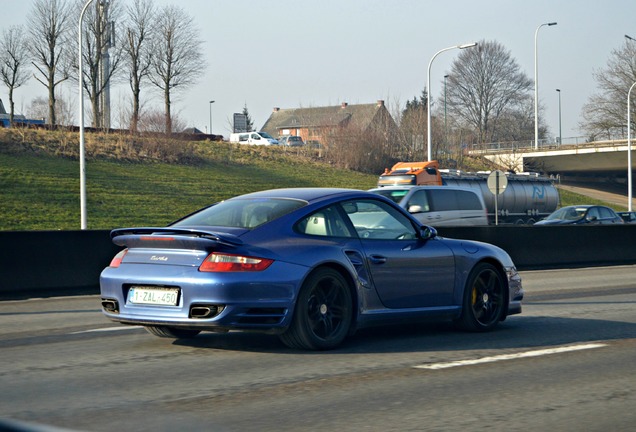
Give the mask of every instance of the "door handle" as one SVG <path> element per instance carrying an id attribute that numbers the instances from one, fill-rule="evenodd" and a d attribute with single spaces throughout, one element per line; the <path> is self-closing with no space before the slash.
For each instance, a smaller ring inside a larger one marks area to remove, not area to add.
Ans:
<path id="1" fill-rule="evenodd" d="M 386 263 L 387 259 L 386 257 L 379 255 L 371 255 L 370 257 L 369 255 L 370 262 L 374 264 L 382 264 Z"/>

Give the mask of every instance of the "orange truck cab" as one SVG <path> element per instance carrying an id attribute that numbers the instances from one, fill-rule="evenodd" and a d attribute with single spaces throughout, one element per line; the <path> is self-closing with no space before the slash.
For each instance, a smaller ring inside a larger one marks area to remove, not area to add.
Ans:
<path id="1" fill-rule="evenodd" d="M 443 185 L 442 178 L 439 172 L 439 166 L 437 161 L 429 161 L 427 162 L 397 162 L 390 170 L 386 169 L 384 173 L 379 178 L 378 183 L 378 187 L 389 186 L 422 185 Z"/>

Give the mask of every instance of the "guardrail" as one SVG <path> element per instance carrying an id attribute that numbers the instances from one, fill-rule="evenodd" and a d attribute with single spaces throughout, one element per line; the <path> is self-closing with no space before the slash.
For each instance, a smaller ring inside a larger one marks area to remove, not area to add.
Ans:
<path id="1" fill-rule="evenodd" d="M 0 232 L 0 299 L 10 299 L 64 295 L 99 294 L 99 275 L 119 249 L 110 241 L 109 230 L 87 230 L 83 231 L 50 231 Z M 438 229 L 439 235 L 448 237 L 476 240 L 495 244 L 508 252 L 520 270 L 631 264 L 636 264 L 636 225 L 625 225 L 605 226 L 495 226 L 473 227 L 447 227 Z"/>

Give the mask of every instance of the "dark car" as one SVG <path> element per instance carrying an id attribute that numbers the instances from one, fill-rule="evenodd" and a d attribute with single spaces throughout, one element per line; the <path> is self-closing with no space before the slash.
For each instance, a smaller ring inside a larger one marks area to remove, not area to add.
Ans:
<path id="1" fill-rule="evenodd" d="M 237 330 L 275 333 L 287 346 L 304 349 L 333 349 L 358 328 L 430 318 L 452 320 L 461 328 L 471 331 L 489 331 L 509 315 L 520 313 L 523 294 L 521 280 L 509 255 L 501 249 L 490 244 L 437 237 L 435 230 L 422 224 L 389 199 L 369 192 L 344 189 L 303 188 L 264 191 L 232 198 L 201 210 L 163 228 L 148 227 L 116 229 L 111 232 L 112 242 L 124 248 L 102 272 L 100 280 L 103 313 L 110 319 L 120 323 L 145 326 L 150 333 L 162 337 L 183 338 L 196 336 L 200 331 L 220 331 Z"/>
<path id="2" fill-rule="evenodd" d="M 297 147 L 304 146 L 304 143 L 305 144 L 300 136 L 283 136 L 283 137 L 279 139 L 280 146 L 281 145 L 291 147 Z"/>
<path id="3" fill-rule="evenodd" d="M 625 223 L 636 224 L 636 212 L 630 211 L 626 211 L 622 212 L 618 212 L 617 214 L 622 218 Z"/>
<path id="4" fill-rule="evenodd" d="M 572 225 L 591 224 L 620 224 L 624 223 L 622 218 L 612 209 L 606 206 L 594 205 L 576 205 L 563 207 L 555 211 L 544 219 L 534 224 L 537 225 L 563 225 L 568 224 Z"/>

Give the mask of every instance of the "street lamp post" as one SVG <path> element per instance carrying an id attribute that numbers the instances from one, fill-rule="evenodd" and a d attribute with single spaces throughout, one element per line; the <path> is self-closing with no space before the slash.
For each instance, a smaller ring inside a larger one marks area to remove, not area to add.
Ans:
<path id="1" fill-rule="evenodd" d="M 434 60 L 437 56 L 443 52 L 448 51 L 454 49 L 464 49 L 473 47 L 477 46 L 477 42 L 472 43 L 464 44 L 445 48 L 437 52 L 431 59 L 428 65 L 427 86 L 427 159 L 428 161 L 432 160 L 431 135 L 431 123 L 430 88 L 430 84 L 431 66 Z"/>
<path id="2" fill-rule="evenodd" d="M 209 101 L 209 132 L 211 136 L 212 134 L 212 104 L 216 102 L 214 100 L 210 100 L 212 101 Z"/>
<path id="3" fill-rule="evenodd" d="M 558 93 L 558 97 L 559 123 L 559 146 L 563 145 L 562 144 L 562 133 L 561 114 L 561 91 L 560 89 L 556 89 L 556 90 Z"/>
<path id="4" fill-rule="evenodd" d="M 631 154 L 632 150 L 631 141 L 631 113 L 630 109 L 631 103 L 631 93 L 632 89 L 636 86 L 636 81 L 631 86 L 628 92 L 627 103 L 627 110 L 628 132 L 628 137 L 627 141 L 628 145 L 627 151 L 628 155 L 628 168 L 627 172 L 628 178 L 628 211 L 632 211 L 632 161 Z"/>
<path id="5" fill-rule="evenodd" d="M 627 103 L 627 111 L 628 133 L 628 140 L 627 138 L 628 147 L 627 151 L 628 155 L 627 167 L 628 187 L 628 211 L 632 211 L 632 195 L 633 197 L 632 188 L 632 160 L 631 155 L 632 151 L 631 142 L 631 112 L 630 107 L 631 103 L 631 92 L 635 85 L 636 87 L 636 82 L 631 85 L 631 86 L 628 92 Z M 624 37 L 631 41 L 636 41 L 635 39 L 628 35 Z"/>
<path id="6" fill-rule="evenodd" d="M 83 80 L 82 29 L 83 18 L 86 10 L 93 0 L 87 0 L 80 14 L 79 22 L 78 41 L 79 53 L 78 57 L 79 71 L 79 143 L 80 179 L 80 202 L 81 224 L 81 229 L 85 230 L 87 226 L 86 197 L 86 183 L 85 160 L 84 126 Z"/>
<path id="7" fill-rule="evenodd" d="M 545 23 L 538 26 L 535 32 L 534 45 L 534 66 L 535 94 L 534 108 L 535 114 L 535 149 L 538 149 L 538 92 L 538 66 L 537 45 L 538 33 L 540 28 L 544 26 L 550 26 L 557 25 L 557 22 L 552 22 L 548 23 Z"/>

